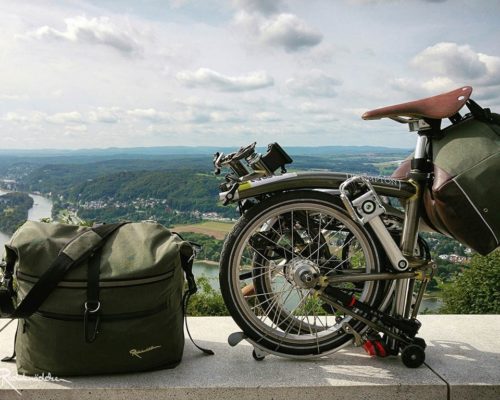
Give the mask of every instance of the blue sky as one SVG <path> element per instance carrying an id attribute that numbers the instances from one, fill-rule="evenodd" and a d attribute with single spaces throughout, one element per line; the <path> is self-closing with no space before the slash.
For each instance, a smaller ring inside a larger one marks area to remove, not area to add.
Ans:
<path id="1" fill-rule="evenodd" d="M 395 147 L 411 147 L 415 137 L 393 121 L 361 121 L 360 114 L 369 109 L 433 95 L 465 85 L 474 86 L 473 99 L 495 110 L 500 110 L 500 1 L 425 0 L 293 0 L 285 1 L 246 0 L 44 1 L 6 1 L 0 1 L 0 148 L 78 148 L 189 145 L 238 146 L 255 140 L 264 145 L 274 140 L 287 145 L 375 145 Z"/>

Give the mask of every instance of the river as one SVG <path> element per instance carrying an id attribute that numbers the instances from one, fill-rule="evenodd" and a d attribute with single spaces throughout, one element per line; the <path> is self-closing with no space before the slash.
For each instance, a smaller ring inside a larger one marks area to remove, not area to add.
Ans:
<path id="1" fill-rule="evenodd" d="M 29 210 L 28 215 L 28 220 L 39 220 L 42 218 L 50 218 L 52 209 L 52 201 L 40 195 L 30 194 L 30 196 L 34 202 L 33 207 Z M 0 248 L 3 249 L 3 245 L 9 240 L 10 236 L 0 231 Z M 6 194 L 6 191 L 0 190 L 0 195 Z"/>

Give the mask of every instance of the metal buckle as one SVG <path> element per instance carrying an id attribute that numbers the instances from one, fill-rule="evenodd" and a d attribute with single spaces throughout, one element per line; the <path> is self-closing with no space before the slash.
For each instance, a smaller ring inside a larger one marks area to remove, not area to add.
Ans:
<path id="1" fill-rule="evenodd" d="M 98 300 L 96 306 L 94 309 L 89 308 L 89 303 L 92 303 L 87 301 L 84 306 L 85 306 L 84 317 L 84 335 L 86 343 L 91 343 L 95 341 L 99 332 L 100 318 L 99 314 L 96 315 L 93 331 L 89 336 L 88 324 L 89 326 L 89 315 L 93 315 L 99 312 L 101 304 Z M 95 303 L 97 302 L 92 302 Z"/>
<path id="2" fill-rule="evenodd" d="M 93 309 L 92 310 L 89 306 L 89 303 L 96 303 L 96 302 L 92 302 L 86 301 L 84 305 L 85 306 L 85 310 L 86 314 L 87 312 L 92 314 L 98 312 L 101 306 L 101 305 L 100 301 L 97 301 L 97 303 L 96 307 Z"/>

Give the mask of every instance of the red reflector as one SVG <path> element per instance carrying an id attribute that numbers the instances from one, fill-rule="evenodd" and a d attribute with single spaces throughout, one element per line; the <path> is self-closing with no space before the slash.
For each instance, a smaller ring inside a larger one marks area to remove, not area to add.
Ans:
<path id="1" fill-rule="evenodd" d="M 368 354 L 368 355 L 373 356 L 377 355 L 376 354 L 376 351 L 374 346 L 373 343 L 369 340 L 367 340 L 362 346 Z"/>
<path id="2" fill-rule="evenodd" d="M 384 345 L 379 341 L 377 340 L 373 342 L 373 343 L 376 349 L 377 355 L 380 357 L 387 357 L 388 355 Z"/>

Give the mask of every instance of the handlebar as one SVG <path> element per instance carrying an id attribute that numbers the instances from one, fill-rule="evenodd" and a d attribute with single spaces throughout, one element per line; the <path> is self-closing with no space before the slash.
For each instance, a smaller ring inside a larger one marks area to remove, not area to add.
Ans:
<path id="1" fill-rule="evenodd" d="M 273 143 L 269 144 L 265 155 L 258 154 L 255 150 L 256 146 L 256 141 L 246 146 L 242 146 L 238 151 L 227 154 L 216 152 L 213 157 L 214 169 L 215 175 L 219 175 L 222 168 L 228 166 L 235 174 L 227 176 L 233 181 L 237 180 L 242 181 L 268 176 L 272 176 L 277 169 L 281 168 L 282 173 L 286 172 L 285 165 L 293 161 L 278 143 Z"/>
<path id="2" fill-rule="evenodd" d="M 255 153 L 256 141 L 246 146 L 242 146 L 238 151 L 225 155 L 224 153 L 215 152 L 213 160 L 214 162 L 215 172 L 216 176 L 220 174 L 221 168 L 232 163 L 239 161 L 243 159 L 247 159 Z"/>

